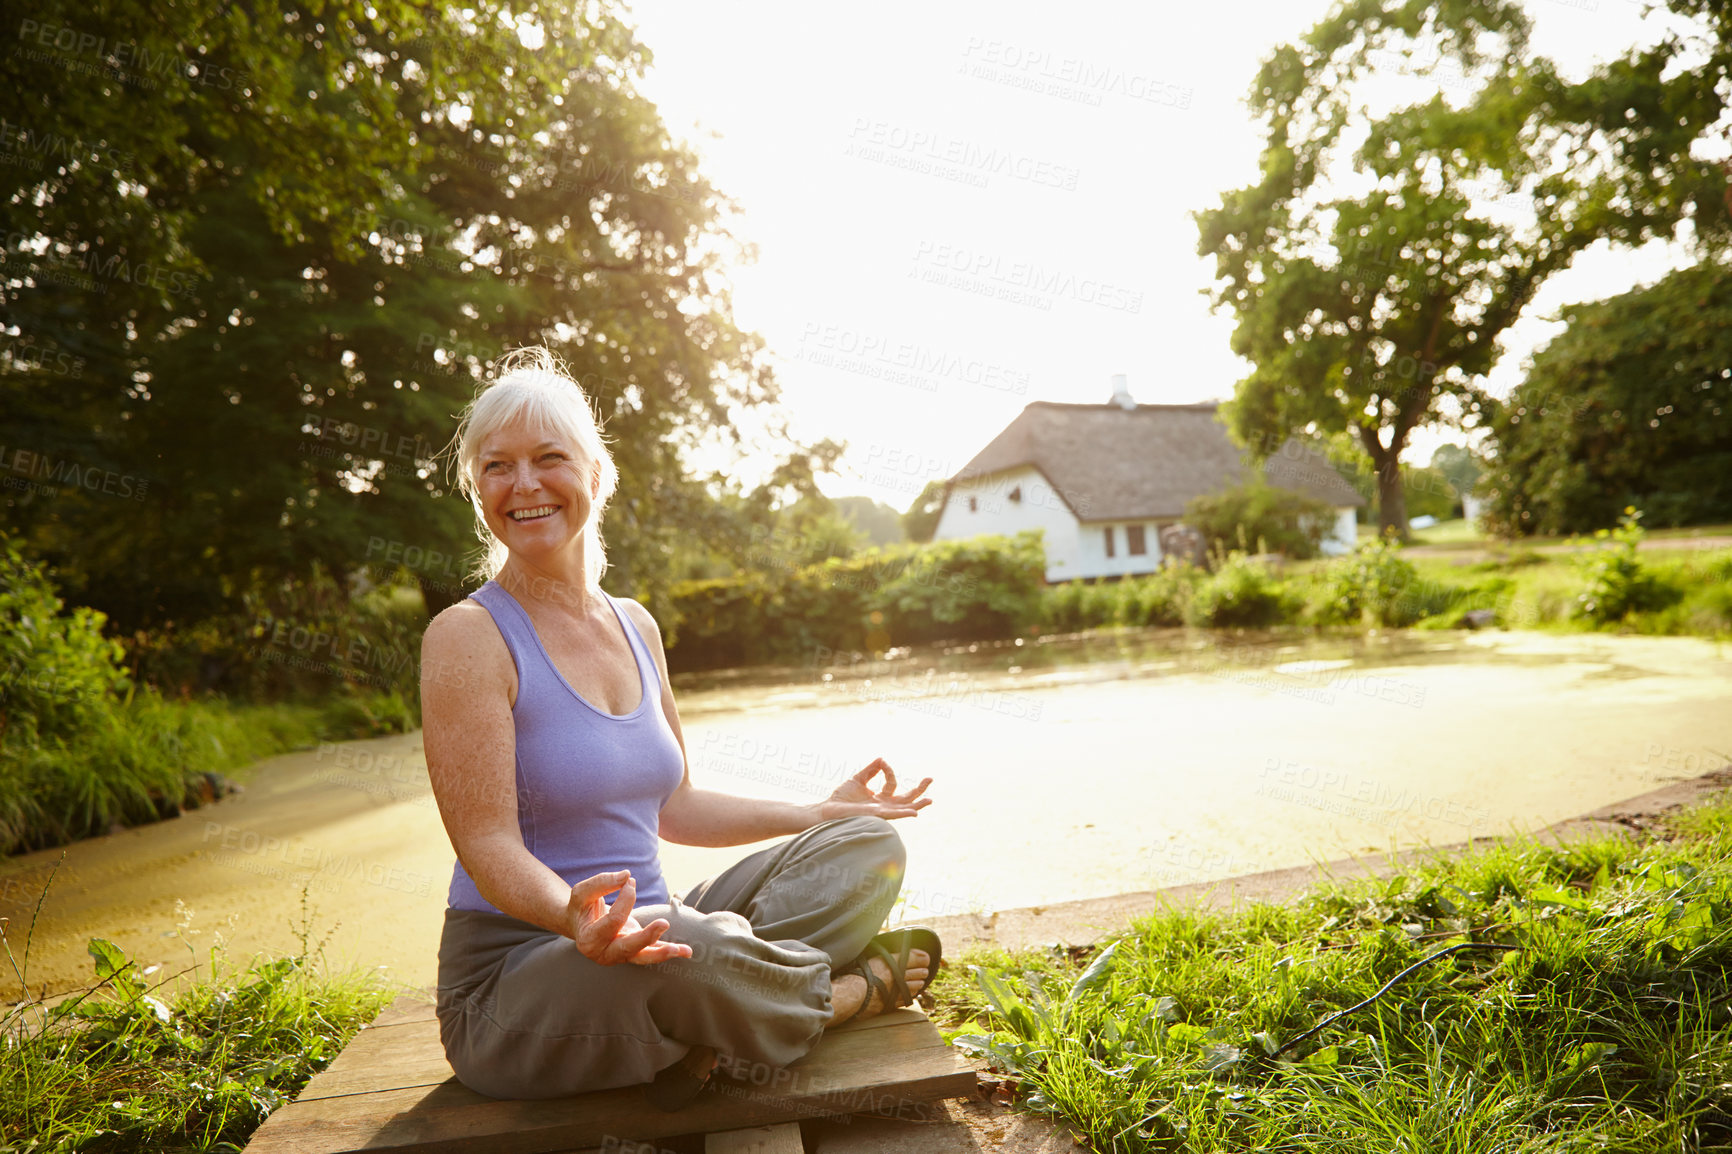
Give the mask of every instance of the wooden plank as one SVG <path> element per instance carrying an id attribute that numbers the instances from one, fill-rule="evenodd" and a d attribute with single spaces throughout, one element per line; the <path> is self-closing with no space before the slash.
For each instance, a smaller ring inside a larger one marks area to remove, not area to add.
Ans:
<path id="1" fill-rule="evenodd" d="M 705 1154 L 805 1154 L 800 1129 L 797 1123 L 783 1123 L 774 1125 L 711 1133 L 705 1136 Z"/>
<path id="2" fill-rule="evenodd" d="M 375 1030 L 359 1035 L 334 1065 L 314 1077 L 298 1098 L 298 1102 L 438 1085 L 454 1077 L 438 1038 L 413 1025 Z M 793 1071 L 814 1071 L 822 1080 L 830 1077 L 832 1071 L 844 1069 L 857 1054 L 883 1060 L 905 1050 L 944 1044 L 925 1019 L 904 1022 L 894 1028 L 894 1037 L 886 1030 L 841 1032 L 828 1036 L 815 1052 L 786 1069 Z M 741 1070 L 744 1081 L 756 1074 L 761 1082 L 775 1077 L 767 1071 Z M 724 1066 L 723 1075 L 733 1072 Z"/>
<path id="3" fill-rule="evenodd" d="M 557 1100 L 505 1101 L 486 1098 L 449 1079 L 433 1085 L 299 1100 L 271 1115 L 248 1147 L 249 1154 L 331 1154 L 362 1150 L 389 1150 L 404 1154 L 536 1154 L 792 1121 L 800 1118 L 860 1113 L 922 1121 L 932 1116 L 931 1098 L 965 1096 L 975 1087 L 974 1069 L 923 1018 L 892 1028 L 836 1032 L 801 1062 L 782 1071 L 731 1069 L 735 1077 L 719 1077 L 686 1111 L 660 1114 L 645 1102 L 642 1087 L 630 1087 Z M 380 1030 L 383 1040 L 406 1030 Z"/>
<path id="4" fill-rule="evenodd" d="M 435 1007 L 433 1002 L 416 995 L 402 995 L 397 998 L 377 1016 L 367 1028 L 375 1028 L 412 1022 L 436 1022 Z"/>
<path id="5" fill-rule="evenodd" d="M 436 1085 L 453 1076 L 440 1041 L 436 1021 L 407 1019 L 398 1013 L 398 1025 L 373 1025 L 359 1033 L 332 1065 L 311 1079 L 296 1100 L 303 1101 L 348 1094 Z M 868 1030 L 907 1026 L 928 1021 L 923 1014 L 911 1009 L 903 1009 L 826 1032 L 826 1040 L 847 1038 Z"/>

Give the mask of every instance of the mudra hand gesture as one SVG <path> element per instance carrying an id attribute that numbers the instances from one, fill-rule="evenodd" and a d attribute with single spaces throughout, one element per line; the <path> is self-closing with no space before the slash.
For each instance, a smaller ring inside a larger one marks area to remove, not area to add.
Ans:
<path id="1" fill-rule="evenodd" d="M 567 911 L 572 938 L 580 952 L 598 964 L 609 965 L 628 963 L 646 965 L 692 956 L 692 946 L 659 941 L 671 924 L 665 919 L 657 919 L 643 927 L 632 914 L 636 883 L 628 871 L 622 870 L 592 876 L 573 885 Z M 619 891 L 610 909 L 603 900 L 605 895 Z"/>
<path id="2" fill-rule="evenodd" d="M 871 816 L 890 819 L 914 816 L 932 800 L 921 796 L 933 780 L 929 776 L 905 794 L 896 794 L 896 779 L 893 769 L 880 757 L 841 784 L 828 799 L 819 806 L 820 815 L 825 821 L 854 816 Z M 885 780 L 881 789 L 874 793 L 870 783 L 880 772 Z"/>

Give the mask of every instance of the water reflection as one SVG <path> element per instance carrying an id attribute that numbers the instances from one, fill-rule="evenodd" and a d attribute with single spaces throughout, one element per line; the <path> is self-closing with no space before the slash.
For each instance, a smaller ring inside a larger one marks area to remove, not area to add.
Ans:
<path id="1" fill-rule="evenodd" d="M 751 712 L 837 704 L 848 699 L 914 701 L 1157 677 L 1204 674 L 1252 681 L 1264 674 L 1265 687 L 1295 691 L 1320 688 L 1341 678 L 1320 676 L 1340 670 L 1395 664 L 1408 665 L 1467 659 L 1521 664 L 1543 662 L 1547 657 L 1466 644 L 1462 633 L 1331 631 L 1200 631 L 1167 627 L 1039 636 L 959 644 L 896 648 L 877 654 L 816 649 L 807 664 L 675 674 L 673 680 L 682 714 L 693 715 L 721 710 Z"/>

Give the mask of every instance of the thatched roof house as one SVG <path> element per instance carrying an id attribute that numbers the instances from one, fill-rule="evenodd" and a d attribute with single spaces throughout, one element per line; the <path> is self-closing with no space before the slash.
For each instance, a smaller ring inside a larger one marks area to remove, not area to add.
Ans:
<path id="1" fill-rule="evenodd" d="M 1046 530 L 1048 580 L 1145 572 L 1159 567 L 1158 531 L 1179 520 L 1191 499 L 1244 482 L 1250 467 L 1218 418 L 1217 404 L 1136 405 L 1115 377 L 1115 402 L 1095 405 L 1033 402 L 950 480 L 936 533 L 939 540 L 1037 528 Z M 1267 460 L 1263 470 L 1270 484 L 1315 496 L 1337 512 L 1324 546 L 1330 552 L 1351 548 L 1356 535 L 1355 510 L 1366 501 L 1324 457 L 1293 440 Z"/>

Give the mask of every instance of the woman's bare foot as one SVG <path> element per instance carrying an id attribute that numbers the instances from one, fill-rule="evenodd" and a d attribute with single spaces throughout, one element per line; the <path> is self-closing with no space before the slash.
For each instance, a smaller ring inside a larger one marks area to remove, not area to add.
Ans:
<path id="1" fill-rule="evenodd" d="M 856 973 L 832 976 L 832 1016 L 829 1026 L 857 1017 L 863 1019 L 878 1015 L 891 1008 L 869 988 L 865 979 Z M 903 976 L 910 993 L 918 997 L 928 980 L 930 956 L 924 950 L 914 949 L 909 952 L 908 967 Z M 887 996 L 893 996 L 894 984 L 891 967 L 880 957 L 873 957 L 867 963 Z M 863 1011 L 862 1004 L 869 1001 Z"/>

